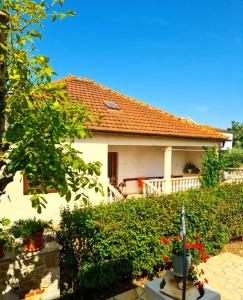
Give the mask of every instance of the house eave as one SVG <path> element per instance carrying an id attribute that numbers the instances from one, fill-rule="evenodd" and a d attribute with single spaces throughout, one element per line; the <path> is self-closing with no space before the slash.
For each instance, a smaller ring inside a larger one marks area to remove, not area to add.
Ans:
<path id="1" fill-rule="evenodd" d="M 206 140 L 214 141 L 219 142 L 226 141 L 229 139 L 225 138 L 220 138 L 206 137 L 202 137 L 185 135 L 181 136 L 170 134 L 164 134 L 146 133 L 141 133 L 124 131 L 106 130 L 105 129 L 103 130 L 91 129 L 92 134 L 93 133 L 110 134 L 116 134 L 124 136 L 124 135 L 133 136 L 140 136 L 157 137 L 174 138 L 185 139 L 183 138 Z"/>

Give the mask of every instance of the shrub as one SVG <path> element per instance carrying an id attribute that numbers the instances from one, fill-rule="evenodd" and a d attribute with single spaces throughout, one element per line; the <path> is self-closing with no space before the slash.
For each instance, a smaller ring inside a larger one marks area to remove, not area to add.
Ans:
<path id="1" fill-rule="evenodd" d="M 163 266 L 162 255 L 171 255 L 165 251 L 160 241 L 160 236 L 167 237 L 177 235 L 180 230 L 180 210 L 183 202 L 185 203 L 186 213 L 186 219 L 188 238 L 194 239 L 197 235 L 202 238 L 207 254 L 216 254 L 237 232 L 236 228 L 239 228 L 242 221 L 243 184 L 237 185 L 226 185 L 209 189 L 191 190 L 192 191 L 135 199 L 128 199 L 106 205 L 100 205 L 93 207 L 69 209 L 63 209 L 61 213 L 61 229 L 58 234 L 59 243 L 63 246 L 62 257 L 62 265 L 75 275 L 73 279 L 79 286 L 94 289 L 98 289 L 111 286 L 125 278 L 129 279 L 142 275 L 152 275 Z"/>
<path id="2" fill-rule="evenodd" d="M 238 168 L 242 166 L 243 164 L 243 149 L 239 148 L 234 148 L 230 150 L 224 150 L 222 154 L 228 168 Z"/>
<path id="3" fill-rule="evenodd" d="M 216 148 L 211 148 L 205 147 L 206 155 L 203 159 L 201 165 L 201 175 L 200 180 L 202 187 L 214 187 L 218 185 L 220 181 L 220 171 L 224 168 L 225 164 L 224 159 L 223 161 L 222 156 L 219 156 Z"/>
<path id="4" fill-rule="evenodd" d="M 20 238 L 20 237 L 24 238 L 28 237 L 32 237 L 37 233 L 41 231 L 44 231 L 44 229 L 47 229 L 51 227 L 51 221 L 47 222 L 40 219 L 38 220 L 35 218 L 31 219 L 31 218 L 27 219 L 22 219 L 15 222 L 14 223 L 11 229 L 11 231 L 16 238 Z"/>

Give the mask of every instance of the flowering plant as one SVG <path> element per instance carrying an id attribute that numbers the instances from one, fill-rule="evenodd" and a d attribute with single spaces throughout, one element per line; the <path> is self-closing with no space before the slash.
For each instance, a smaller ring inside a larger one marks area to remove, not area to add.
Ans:
<path id="1" fill-rule="evenodd" d="M 188 278 L 198 286 L 198 289 L 203 289 L 203 284 L 209 282 L 204 276 L 204 270 L 198 266 L 203 262 L 205 263 L 209 257 L 205 252 L 204 245 L 200 237 L 197 235 L 194 242 L 187 240 L 186 243 L 187 255 L 190 255 L 192 264 L 191 264 L 188 275 Z M 175 254 L 179 256 L 183 256 L 183 240 L 181 236 L 173 236 L 169 238 L 163 237 L 160 238 L 160 241 L 163 245 L 163 249 L 166 253 L 170 253 Z M 170 269 L 172 266 L 171 257 L 164 255 L 163 260 L 166 269 Z"/>

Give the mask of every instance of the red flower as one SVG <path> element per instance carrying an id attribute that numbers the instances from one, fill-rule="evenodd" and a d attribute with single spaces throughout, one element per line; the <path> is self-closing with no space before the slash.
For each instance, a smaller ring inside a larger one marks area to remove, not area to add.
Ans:
<path id="1" fill-rule="evenodd" d="M 209 258 L 209 255 L 204 255 L 203 258 L 203 262 L 206 263 Z"/>
<path id="2" fill-rule="evenodd" d="M 204 284 L 200 282 L 198 284 L 198 289 L 203 289 L 204 288 Z"/>
<path id="3" fill-rule="evenodd" d="M 161 243 L 165 244 L 169 243 L 169 239 L 161 237 L 160 240 Z"/>
<path id="4" fill-rule="evenodd" d="M 205 277 L 204 281 L 207 285 L 208 283 L 208 281 Z"/>
<path id="5" fill-rule="evenodd" d="M 163 257 L 163 261 L 166 262 L 170 261 L 169 260 L 169 257 L 165 255 Z"/>
<path id="6" fill-rule="evenodd" d="M 199 249 L 199 244 L 192 244 L 192 248 L 197 249 Z"/>
<path id="7" fill-rule="evenodd" d="M 194 264 L 193 266 L 192 264 L 191 269 L 194 270 L 195 268 Z"/>
<path id="8" fill-rule="evenodd" d="M 187 250 L 191 249 L 191 245 L 187 240 L 186 243 L 186 249 L 189 249 Z"/>
<path id="9" fill-rule="evenodd" d="M 205 273 L 203 269 L 201 269 L 201 274 L 204 275 L 204 273 Z"/>
<path id="10" fill-rule="evenodd" d="M 202 242 L 200 245 L 199 243 L 199 247 L 203 252 L 204 250 L 204 244 Z"/>
<path id="11" fill-rule="evenodd" d="M 200 236 L 196 236 L 196 238 L 195 239 L 199 242 L 201 240 Z"/>
<path id="12" fill-rule="evenodd" d="M 182 240 L 182 238 L 183 237 L 179 236 L 177 238 L 178 241 Z"/>

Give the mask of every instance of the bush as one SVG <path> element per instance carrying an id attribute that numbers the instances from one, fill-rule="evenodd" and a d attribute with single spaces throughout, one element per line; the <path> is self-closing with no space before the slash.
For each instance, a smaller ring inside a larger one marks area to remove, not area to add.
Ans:
<path id="1" fill-rule="evenodd" d="M 111 286 L 125 278 L 129 279 L 142 275 L 152 275 L 163 266 L 162 256 L 170 254 L 165 252 L 159 240 L 161 236 L 166 237 L 179 234 L 180 228 L 180 210 L 184 200 L 186 211 L 186 219 L 188 238 L 194 238 L 198 235 L 202 237 L 207 253 L 214 254 L 224 246 L 229 240 L 235 236 L 241 225 L 242 219 L 243 184 L 236 185 L 225 185 L 217 188 L 195 190 L 167 195 L 124 200 L 106 205 L 101 205 L 93 207 L 69 209 L 63 209 L 61 213 L 61 229 L 58 234 L 59 242 L 63 247 L 62 256 L 62 264 L 74 274 L 74 280 L 78 285 L 86 288 L 97 289 Z"/>
<path id="2" fill-rule="evenodd" d="M 222 154 L 228 168 L 238 168 L 242 166 L 243 164 L 243 149 L 239 148 L 234 148 L 230 150 L 224 150 Z"/>
<path id="3" fill-rule="evenodd" d="M 220 181 L 220 172 L 225 166 L 225 161 L 223 160 L 221 155 L 218 155 L 218 152 L 216 148 L 213 148 L 205 147 L 206 155 L 202 160 L 201 165 L 201 173 L 200 182 L 202 187 L 208 187 L 206 188 L 214 187 L 218 185 Z"/>

